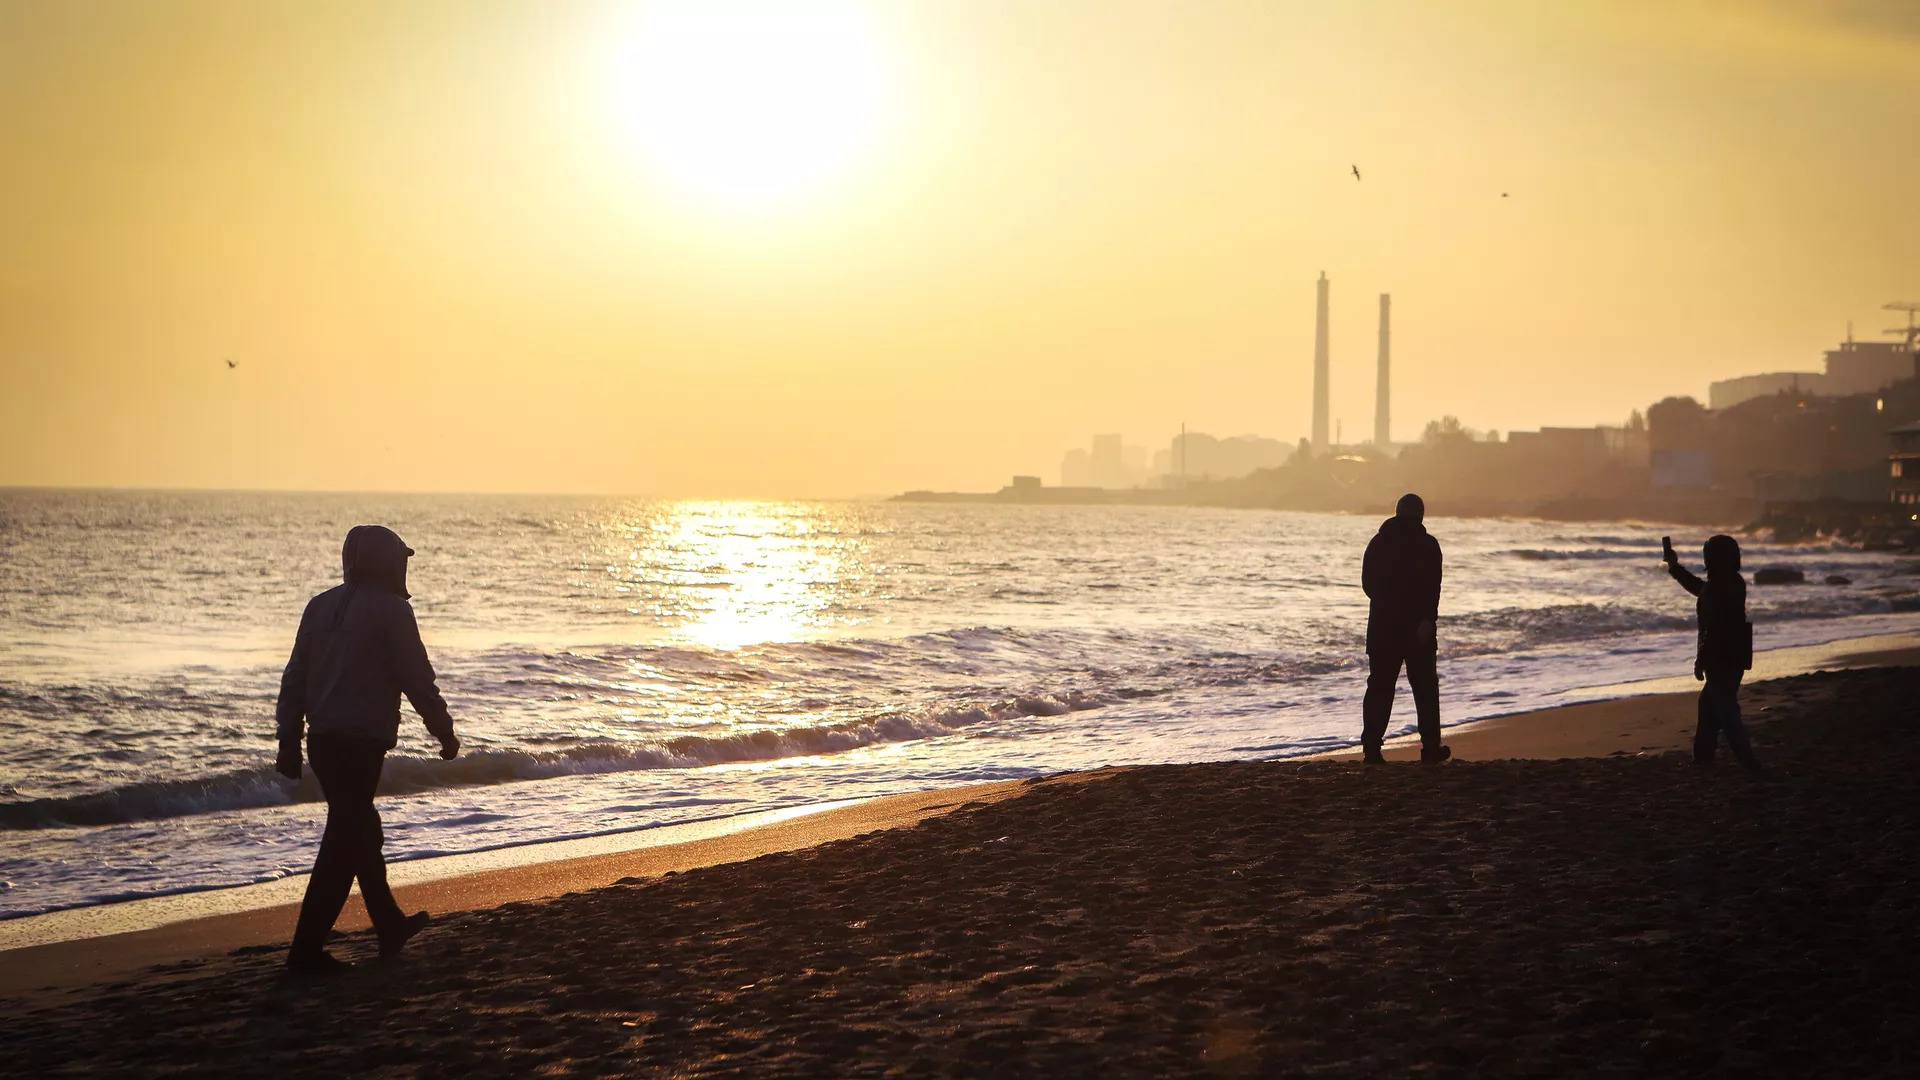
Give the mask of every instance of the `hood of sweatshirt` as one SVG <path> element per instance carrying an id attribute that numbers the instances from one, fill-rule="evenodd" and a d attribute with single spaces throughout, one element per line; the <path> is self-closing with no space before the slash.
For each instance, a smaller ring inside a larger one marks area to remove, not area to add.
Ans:
<path id="1" fill-rule="evenodd" d="M 342 564 L 344 580 L 350 584 L 368 584 L 383 588 L 404 599 L 411 598 L 406 586 L 407 559 L 414 553 L 392 529 L 377 525 L 358 525 L 349 530 L 343 545 Z"/>
<path id="2" fill-rule="evenodd" d="M 1422 536 L 1428 534 L 1422 522 L 1396 516 L 1385 519 L 1377 532 L 1383 536 L 1393 536 L 1397 535 L 1412 536 Z"/>
<path id="3" fill-rule="evenodd" d="M 1741 553 L 1737 541 L 1731 536 L 1721 534 L 1710 537 L 1706 542 L 1703 553 L 1705 565 L 1710 579 L 1738 575 L 1741 567 Z"/>

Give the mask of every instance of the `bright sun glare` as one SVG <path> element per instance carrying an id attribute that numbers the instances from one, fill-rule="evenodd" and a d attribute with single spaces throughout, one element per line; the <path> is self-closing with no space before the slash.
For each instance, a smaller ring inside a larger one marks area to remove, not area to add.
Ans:
<path id="1" fill-rule="evenodd" d="M 653 173 L 700 200 L 736 207 L 766 206 L 816 192 L 848 171 L 877 138 L 886 109 L 886 74 L 873 29 L 860 8 L 844 3 L 753 0 L 657 0 L 642 9 L 617 60 L 617 108 Z"/>

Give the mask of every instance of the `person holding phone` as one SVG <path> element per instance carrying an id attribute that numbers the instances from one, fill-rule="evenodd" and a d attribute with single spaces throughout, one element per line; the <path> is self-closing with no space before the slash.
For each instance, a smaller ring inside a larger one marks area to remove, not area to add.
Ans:
<path id="1" fill-rule="evenodd" d="M 1363 702 L 1362 758 L 1369 763 L 1384 762 L 1382 747 L 1401 669 L 1404 663 L 1415 706 L 1424 763 L 1448 760 L 1451 749 L 1441 743 L 1437 669 L 1437 612 L 1442 580 L 1442 552 L 1438 541 L 1424 528 L 1424 501 L 1411 492 L 1398 500 L 1395 516 L 1386 520 L 1364 551 L 1361 585 L 1370 602 L 1366 644 L 1370 672 Z"/>
<path id="2" fill-rule="evenodd" d="M 1760 764 L 1752 750 L 1741 715 L 1737 694 L 1745 672 L 1752 665 L 1752 627 L 1746 616 L 1746 583 L 1740 572 L 1740 548 L 1735 538 L 1722 534 L 1707 539 L 1702 552 L 1707 574 L 1705 582 L 1682 566 L 1669 537 L 1663 537 L 1663 556 L 1671 576 L 1697 599 L 1697 643 L 1694 675 L 1704 683 L 1698 702 L 1698 717 L 1693 749 L 1696 764 L 1705 767 L 1713 765 L 1719 736 L 1723 732 L 1736 760 L 1748 770 L 1759 770 Z"/>
<path id="3" fill-rule="evenodd" d="M 428 912 L 403 915 L 388 886 L 382 850 L 384 833 L 374 800 L 386 753 L 397 744 L 400 695 L 404 693 L 438 742 L 442 759 L 453 760 L 460 748 L 446 702 L 441 695 L 411 607 L 405 579 L 408 558 L 414 554 L 391 529 L 363 524 L 348 531 L 342 554 L 344 583 L 312 598 L 305 609 L 281 685 L 276 714 L 279 746 L 276 770 L 294 781 L 301 777 L 301 738 L 305 727 L 307 755 L 328 807 L 325 829 L 285 964 L 295 972 L 322 973 L 346 967 L 323 948 L 356 878 L 384 957 L 395 954 L 427 924 Z"/>

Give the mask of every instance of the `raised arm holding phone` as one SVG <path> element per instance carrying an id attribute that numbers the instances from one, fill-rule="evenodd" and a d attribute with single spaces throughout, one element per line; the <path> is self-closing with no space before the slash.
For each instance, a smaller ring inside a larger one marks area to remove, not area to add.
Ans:
<path id="1" fill-rule="evenodd" d="M 1746 617 L 1746 583 L 1740 572 L 1740 548 L 1734 537 L 1717 534 L 1707 540 L 1702 551 L 1707 574 L 1705 581 L 1683 567 L 1669 537 L 1662 537 L 1663 556 L 1671 576 L 1697 599 L 1697 641 L 1694 675 L 1705 684 L 1700 695 L 1694 746 L 1695 763 L 1704 767 L 1713 764 L 1719 735 L 1723 731 L 1736 760 L 1751 771 L 1761 767 L 1751 748 L 1741 715 L 1737 694 L 1745 672 L 1752 666 L 1752 627 Z"/>

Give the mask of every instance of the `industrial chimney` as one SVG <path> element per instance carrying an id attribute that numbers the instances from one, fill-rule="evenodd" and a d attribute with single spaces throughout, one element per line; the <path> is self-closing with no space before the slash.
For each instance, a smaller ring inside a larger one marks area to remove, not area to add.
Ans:
<path id="1" fill-rule="evenodd" d="M 1390 294 L 1380 294 L 1379 327 L 1374 444 L 1383 451 L 1390 443 Z"/>
<path id="2" fill-rule="evenodd" d="M 1317 282 L 1317 308 L 1314 369 L 1314 383 L 1312 445 L 1315 454 L 1323 453 L 1328 449 L 1329 389 L 1329 347 L 1328 343 L 1329 283 L 1323 270 Z"/>

